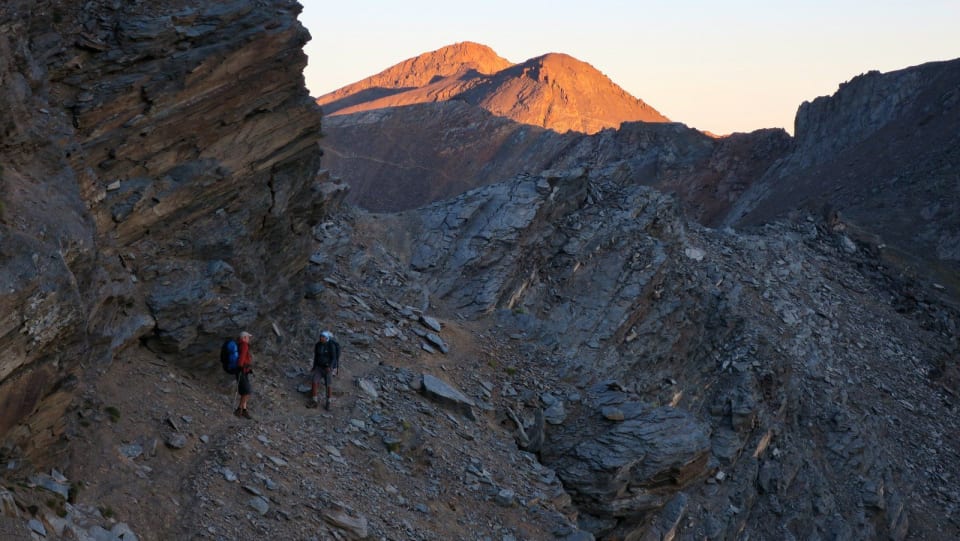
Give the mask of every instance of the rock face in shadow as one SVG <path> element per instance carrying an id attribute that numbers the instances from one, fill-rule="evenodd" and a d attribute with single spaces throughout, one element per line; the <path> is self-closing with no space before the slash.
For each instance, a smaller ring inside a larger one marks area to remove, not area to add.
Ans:
<path id="1" fill-rule="evenodd" d="M 617 403 L 625 414 L 623 421 L 586 423 L 566 426 L 554 432 L 542 455 L 544 461 L 555 469 L 581 511 L 589 515 L 623 519 L 664 507 L 678 491 L 707 474 L 710 451 L 710 427 L 687 412 L 669 407 L 651 408 L 613 396 L 608 391 L 597 398 L 606 404 Z"/>
<path id="2" fill-rule="evenodd" d="M 670 122 L 667 118 L 647 104 L 629 94 L 592 66 L 565 54 L 551 53 L 514 65 L 496 55 L 489 47 L 465 41 L 406 60 L 376 75 L 320 97 L 316 100 L 329 115 L 349 114 L 400 106 L 443 101 L 460 101 L 483 108 L 495 115 L 526 124 L 561 132 L 595 133 L 606 128 L 615 128 L 625 121 Z"/>
<path id="3" fill-rule="evenodd" d="M 832 215 L 845 225 L 849 235 L 862 245 L 880 250 L 891 260 L 905 266 L 916 266 L 956 294 L 960 294 L 960 192 L 957 165 L 960 161 L 960 60 L 924 64 L 889 73 L 869 72 L 840 85 L 836 93 L 801 104 L 796 117 L 796 140 L 793 151 L 761 178 L 737 204 L 726 223 L 745 227 L 786 215 L 795 209 Z"/>
<path id="4" fill-rule="evenodd" d="M 455 196 L 475 187 L 496 182 L 523 172 L 538 173 L 546 168 L 579 137 L 575 134 L 562 134 L 497 117 L 482 109 L 459 101 L 421 104 L 326 117 L 324 121 L 324 165 L 343 179 L 348 179 L 351 188 L 347 201 L 371 211 L 392 212 L 411 209 Z"/>
<path id="5" fill-rule="evenodd" d="M 373 212 L 393 212 L 407 210 L 456 196 L 472 188 L 506 180 L 520 173 L 537 174 L 551 169 L 566 170 L 582 167 L 599 180 L 612 178 L 626 184 L 646 185 L 681 196 L 688 213 L 707 225 L 723 219 L 740 194 L 790 148 L 791 138 L 781 130 L 762 130 L 749 134 L 737 134 L 717 139 L 679 124 L 633 122 L 589 136 L 575 133 L 561 134 L 496 117 L 481 108 L 460 102 L 411 105 L 328 117 L 324 124 L 325 166 L 351 184 L 348 201 Z"/>
<path id="6" fill-rule="evenodd" d="M 0 362 L 0 429 L 10 440 L 40 447 L 59 436 L 58 419 L 77 380 L 77 366 L 110 359 L 116 351 L 141 341 L 178 362 L 189 363 L 218 346 L 220 334 L 234 333 L 292 293 L 287 281 L 309 255 L 309 228 L 341 195 L 322 198 L 318 142 L 320 112 L 304 90 L 301 71 L 307 60 L 300 49 L 309 36 L 296 20 L 300 5 L 284 0 L 255 4 L 234 0 L 200 8 L 179 2 L 121 6 L 113 2 L 8 2 L 0 10 L 3 81 L 2 201 L 3 273 L 8 283 L 0 295 L 0 305 L 6 307 L 0 346 L 8 353 Z"/>

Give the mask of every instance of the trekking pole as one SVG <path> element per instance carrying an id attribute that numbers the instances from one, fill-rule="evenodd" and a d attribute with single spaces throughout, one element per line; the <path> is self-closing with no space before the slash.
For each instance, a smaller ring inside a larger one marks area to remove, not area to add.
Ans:
<path id="1" fill-rule="evenodd" d="M 238 376 L 236 376 L 235 379 L 235 383 L 233 387 L 234 388 L 234 392 L 233 396 L 235 396 L 235 398 L 232 404 L 235 403 L 237 404 L 236 408 L 239 409 L 239 401 L 240 397 L 238 381 Z"/>

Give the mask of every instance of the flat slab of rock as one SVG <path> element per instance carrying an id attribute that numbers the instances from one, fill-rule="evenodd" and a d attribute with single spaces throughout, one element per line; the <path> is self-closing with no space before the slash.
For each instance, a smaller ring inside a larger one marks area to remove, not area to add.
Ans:
<path id="1" fill-rule="evenodd" d="M 430 344 L 439 348 L 441 352 L 445 354 L 449 352 L 449 347 L 443 339 L 438 335 L 434 333 L 427 333 L 424 337 Z"/>
<path id="2" fill-rule="evenodd" d="M 563 402 L 560 400 L 555 400 L 544 412 L 544 417 L 547 423 L 555 425 L 561 424 L 565 421 L 567 414 Z"/>
<path id="3" fill-rule="evenodd" d="M 270 506 L 266 499 L 260 496 L 256 496 L 251 498 L 248 503 L 250 507 L 257 511 L 261 516 L 265 515 L 269 512 Z"/>
<path id="4" fill-rule="evenodd" d="M 368 524 L 365 517 L 353 517 L 342 511 L 334 510 L 328 510 L 323 512 L 322 517 L 329 523 L 340 529 L 344 530 L 354 538 L 359 539 L 365 539 L 368 535 Z"/>
<path id="5" fill-rule="evenodd" d="M 439 333 L 442 329 L 441 325 L 438 320 L 434 318 L 429 316 L 424 315 L 420 317 L 420 322 L 427 327 L 434 331 Z"/>
<path id="6" fill-rule="evenodd" d="M 360 378 L 357 383 L 359 388 L 371 398 L 375 400 L 380 396 L 376 388 L 376 386 L 372 381 L 362 378 Z"/>
<path id="7" fill-rule="evenodd" d="M 461 413 L 470 419 L 476 421 L 477 419 L 473 410 L 475 403 L 458 389 L 440 379 L 428 374 L 423 374 L 422 378 L 421 393 L 436 402 L 451 410 Z"/>
<path id="8" fill-rule="evenodd" d="M 187 444 L 187 439 L 185 435 L 179 433 L 175 433 L 168 436 L 165 441 L 165 445 L 169 448 L 174 449 L 183 449 Z"/>
<path id="9" fill-rule="evenodd" d="M 625 418 L 624 412 L 618 408 L 613 406 L 606 406 L 601 409 L 603 417 L 609 420 L 614 421 L 623 421 Z"/>
<path id="10" fill-rule="evenodd" d="M 58 482 L 48 475 L 43 473 L 39 473 L 31 476 L 29 480 L 31 484 L 60 495 L 65 500 L 69 499 L 69 484 Z"/>

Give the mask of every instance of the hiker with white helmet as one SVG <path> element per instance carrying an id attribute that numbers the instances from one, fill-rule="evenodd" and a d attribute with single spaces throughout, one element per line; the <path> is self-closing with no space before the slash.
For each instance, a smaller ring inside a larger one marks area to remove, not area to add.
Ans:
<path id="1" fill-rule="evenodd" d="M 328 330 L 323 330 L 320 335 L 319 341 L 315 344 L 311 386 L 311 400 L 307 402 L 307 407 L 314 408 L 318 406 L 318 397 L 319 386 L 322 381 L 325 388 L 325 409 L 329 410 L 331 398 L 331 376 L 336 376 L 338 371 L 340 350 L 339 344 L 333 338 L 332 333 Z"/>

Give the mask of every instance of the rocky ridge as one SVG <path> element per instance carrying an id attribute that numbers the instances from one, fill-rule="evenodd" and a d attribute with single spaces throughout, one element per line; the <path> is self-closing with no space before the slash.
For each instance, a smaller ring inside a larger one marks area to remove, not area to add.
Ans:
<path id="1" fill-rule="evenodd" d="M 488 122 L 480 112 L 469 112 L 461 105 L 454 116 L 429 104 L 367 114 L 343 115 L 330 122 L 327 143 L 331 151 L 327 164 L 335 174 L 343 173 L 357 189 L 350 202 L 375 211 L 395 211 L 413 208 L 459 194 L 467 185 L 480 186 L 507 179 L 517 173 L 580 167 L 678 195 L 690 215 L 706 225 L 749 227 L 800 213 L 841 216 L 848 235 L 879 250 L 888 261 L 919 278 L 936 282 L 956 296 L 956 208 L 960 208 L 956 189 L 957 137 L 956 92 L 960 60 L 925 64 L 885 74 L 870 72 L 843 84 L 833 96 L 823 96 L 798 108 L 796 138 L 776 129 L 717 138 L 685 128 L 630 123 L 589 136 L 534 131 Z M 481 160 L 452 160 L 467 145 Z M 439 130 L 431 118 L 441 115 L 447 123 Z M 416 169 L 403 165 L 409 157 L 415 157 Z M 405 192 L 403 186 L 430 187 Z M 479 132 L 491 133 L 486 140 Z"/>
<path id="2" fill-rule="evenodd" d="M 798 207 L 814 213 L 839 213 L 847 225 L 848 234 L 879 249 L 892 262 L 940 283 L 956 296 L 960 292 L 958 242 L 960 195 L 957 186 L 960 141 L 957 126 L 960 97 L 960 59 L 926 64 L 887 73 L 869 72 L 842 84 L 834 95 L 803 103 L 797 113 L 794 150 L 768 171 L 739 199 L 724 224 L 753 225 L 786 215 Z"/>

